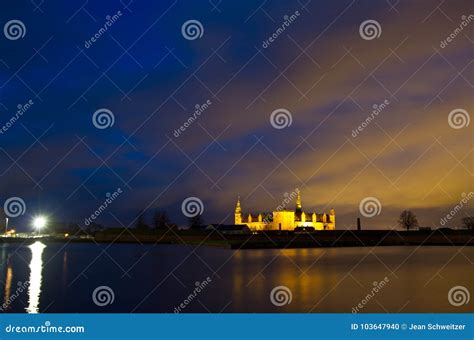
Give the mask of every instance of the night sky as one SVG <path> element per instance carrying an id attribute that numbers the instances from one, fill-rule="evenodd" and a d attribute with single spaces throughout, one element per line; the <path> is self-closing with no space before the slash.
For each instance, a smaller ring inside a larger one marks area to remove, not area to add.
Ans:
<path id="1" fill-rule="evenodd" d="M 0 40 L 0 125 L 5 127 L 21 104 L 34 103 L 0 135 L 0 204 L 15 196 L 25 201 L 26 213 L 12 220 L 13 225 L 24 228 L 31 217 L 42 212 L 58 220 L 82 222 L 119 188 L 124 191 L 96 221 L 108 226 L 131 226 L 139 210 L 146 209 L 150 217 L 154 208 L 166 209 L 175 223 L 187 224 L 180 205 L 187 197 L 198 197 L 204 204 L 204 221 L 232 223 L 236 197 L 240 195 L 244 212 L 273 211 L 296 187 L 301 191 L 304 210 L 321 212 L 336 209 L 338 230 L 354 226 L 362 199 L 375 196 L 381 204 L 381 212 L 372 218 L 363 218 L 363 225 L 372 228 L 395 228 L 398 216 L 403 209 L 413 209 L 422 226 L 439 227 L 441 219 L 473 188 L 473 123 L 467 124 L 474 109 L 472 91 L 474 82 L 473 49 L 474 6 L 472 1 L 235 1 L 43 1 L 2 1 L 0 13 L 1 28 L 14 19 L 24 23 L 24 36 L 10 37 L 2 30 Z M 100 130 L 93 123 L 93 114 L 103 108 L 113 113 L 113 125 Z M 291 125 L 275 128 L 270 121 L 271 113 L 282 108 L 291 114 Z M 374 20 L 381 26 L 378 35 L 364 38 L 359 30 L 365 20 Z M 190 19 L 203 25 L 197 36 L 186 37 L 181 26 Z M 195 106 L 211 103 L 177 138 L 175 133 L 194 113 Z M 362 131 L 354 132 L 370 115 L 376 104 L 388 103 Z M 461 218 L 473 214 L 472 200 L 456 216 L 450 226 L 459 227 Z M 88 43 L 117 11 L 121 12 L 95 42 Z M 271 43 L 265 43 L 287 19 L 291 21 Z M 443 43 L 463 22 L 469 21 L 450 42 Z"/>

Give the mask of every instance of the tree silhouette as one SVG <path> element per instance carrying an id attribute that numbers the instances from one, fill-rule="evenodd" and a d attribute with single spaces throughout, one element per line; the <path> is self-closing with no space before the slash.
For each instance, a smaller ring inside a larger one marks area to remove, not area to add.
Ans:
<path id="1" fill-rule="evenodd" d="M 149 229 L 149 227 L 146 223 L 146 221 L 144 215 L 144 211 L 142 210 L 138 213 L 136 225 L 135 224 L 136 229 L 139 229 L 144 230 Z"/>
<path id="2" fill-rule="evenodd" d="M 198 215 L 189 218 L 189 227 L 192 229 L 199 229 L 204 223 L 204 221 L 201 215 L 198 214 Z"/>
<path id="3" fill-rule="evenodd" d="M 408 210 L 404 210 L 400 215 L 398 222 L 400 226 L 407 229 L 407 232 L 411 227 L 411 229 L 415 228 L 419 226 L 416 216 L 412 211 Z"/>
<path id="4" fill-rule="evenodd" d="M 162 211 L 157 209 L 154 214 L 153 219 L 153 223 L 155 228 L 161 230 L 165 230 L 169 229 L 172 225 L 171 221 L 170 220 L 166 211 Z"/>
<path id="5" fill-rule="evenodd" d="M 462 220 L 463 223 L 466 229 L 474 230 L 474 216 L 470 216 L 468 217 L 464 217 Z"/>

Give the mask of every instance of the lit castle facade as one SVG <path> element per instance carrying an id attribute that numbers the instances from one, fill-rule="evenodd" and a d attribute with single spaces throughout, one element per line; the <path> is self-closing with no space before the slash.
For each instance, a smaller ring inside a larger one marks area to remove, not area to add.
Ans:
<path id="1" fill-rule="evenodd" d="M 308 212 L 302 211 L 301 196 L 298 190 L 296 201 L 296 206 L 295 210 L 278 210 L 271 213 L 247 214 L 243 214 L 241 208 L 240 197 L 238 198 L 235 209 L 235 224 L 246 224 L 252 231 L 271 230 L 293 230 L 297 227 L 312 227 L 316 230 L 335 230 L 335 217 L 336 217 L 334 209 L 330 209 L 329 214 L 324 213 Z"/>

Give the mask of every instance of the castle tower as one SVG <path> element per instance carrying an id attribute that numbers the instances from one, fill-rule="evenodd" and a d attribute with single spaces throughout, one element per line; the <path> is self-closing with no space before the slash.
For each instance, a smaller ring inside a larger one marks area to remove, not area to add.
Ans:
<path id="1" fill-rule="evenodd" d="M 302 210 L 301 197 L 300 191 L 298 189 L 296 201 L 296 206 L 295 213 L 297 214 L 301 214 Z"/>
<path id="2" fill-rule="evenodd" d="M 235 218 L 235 224 L 242 224 L 242 212 L 240 202 L 240 196 L 238 196 L 238 197 L 234 214 Z"/>
<path id="3" fill-rule="evenodd" d="M 329 217 L 330 221 L 334 226 L 335 229 L 335 222 L 336 214 L 334 208 L 331 208 L 331 209 L 329 213 Z"/>

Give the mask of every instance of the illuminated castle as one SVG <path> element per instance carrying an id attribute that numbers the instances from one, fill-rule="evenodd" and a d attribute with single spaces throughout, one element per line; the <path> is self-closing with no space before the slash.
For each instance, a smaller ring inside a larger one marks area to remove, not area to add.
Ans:
<path id="1" fill-rule="evenodd" d="M 301 197 L 300 192 L 297 190 L 296 206 L 295 210 L 289 210 L 279 209 L 271 213 L 247 214 L 243 214 L 241 209 L 240 196 L 237 200 L 235 211 L 235 224 L 246 224 L 252 231 L 267 230 L 293 230 L 297 227 L 312 227 L 316 230 L 335 230 L 335 213 L 334 209 L 330 209 L 329 214 L 324 213 L 306 212 L 302 211 Z"/>

